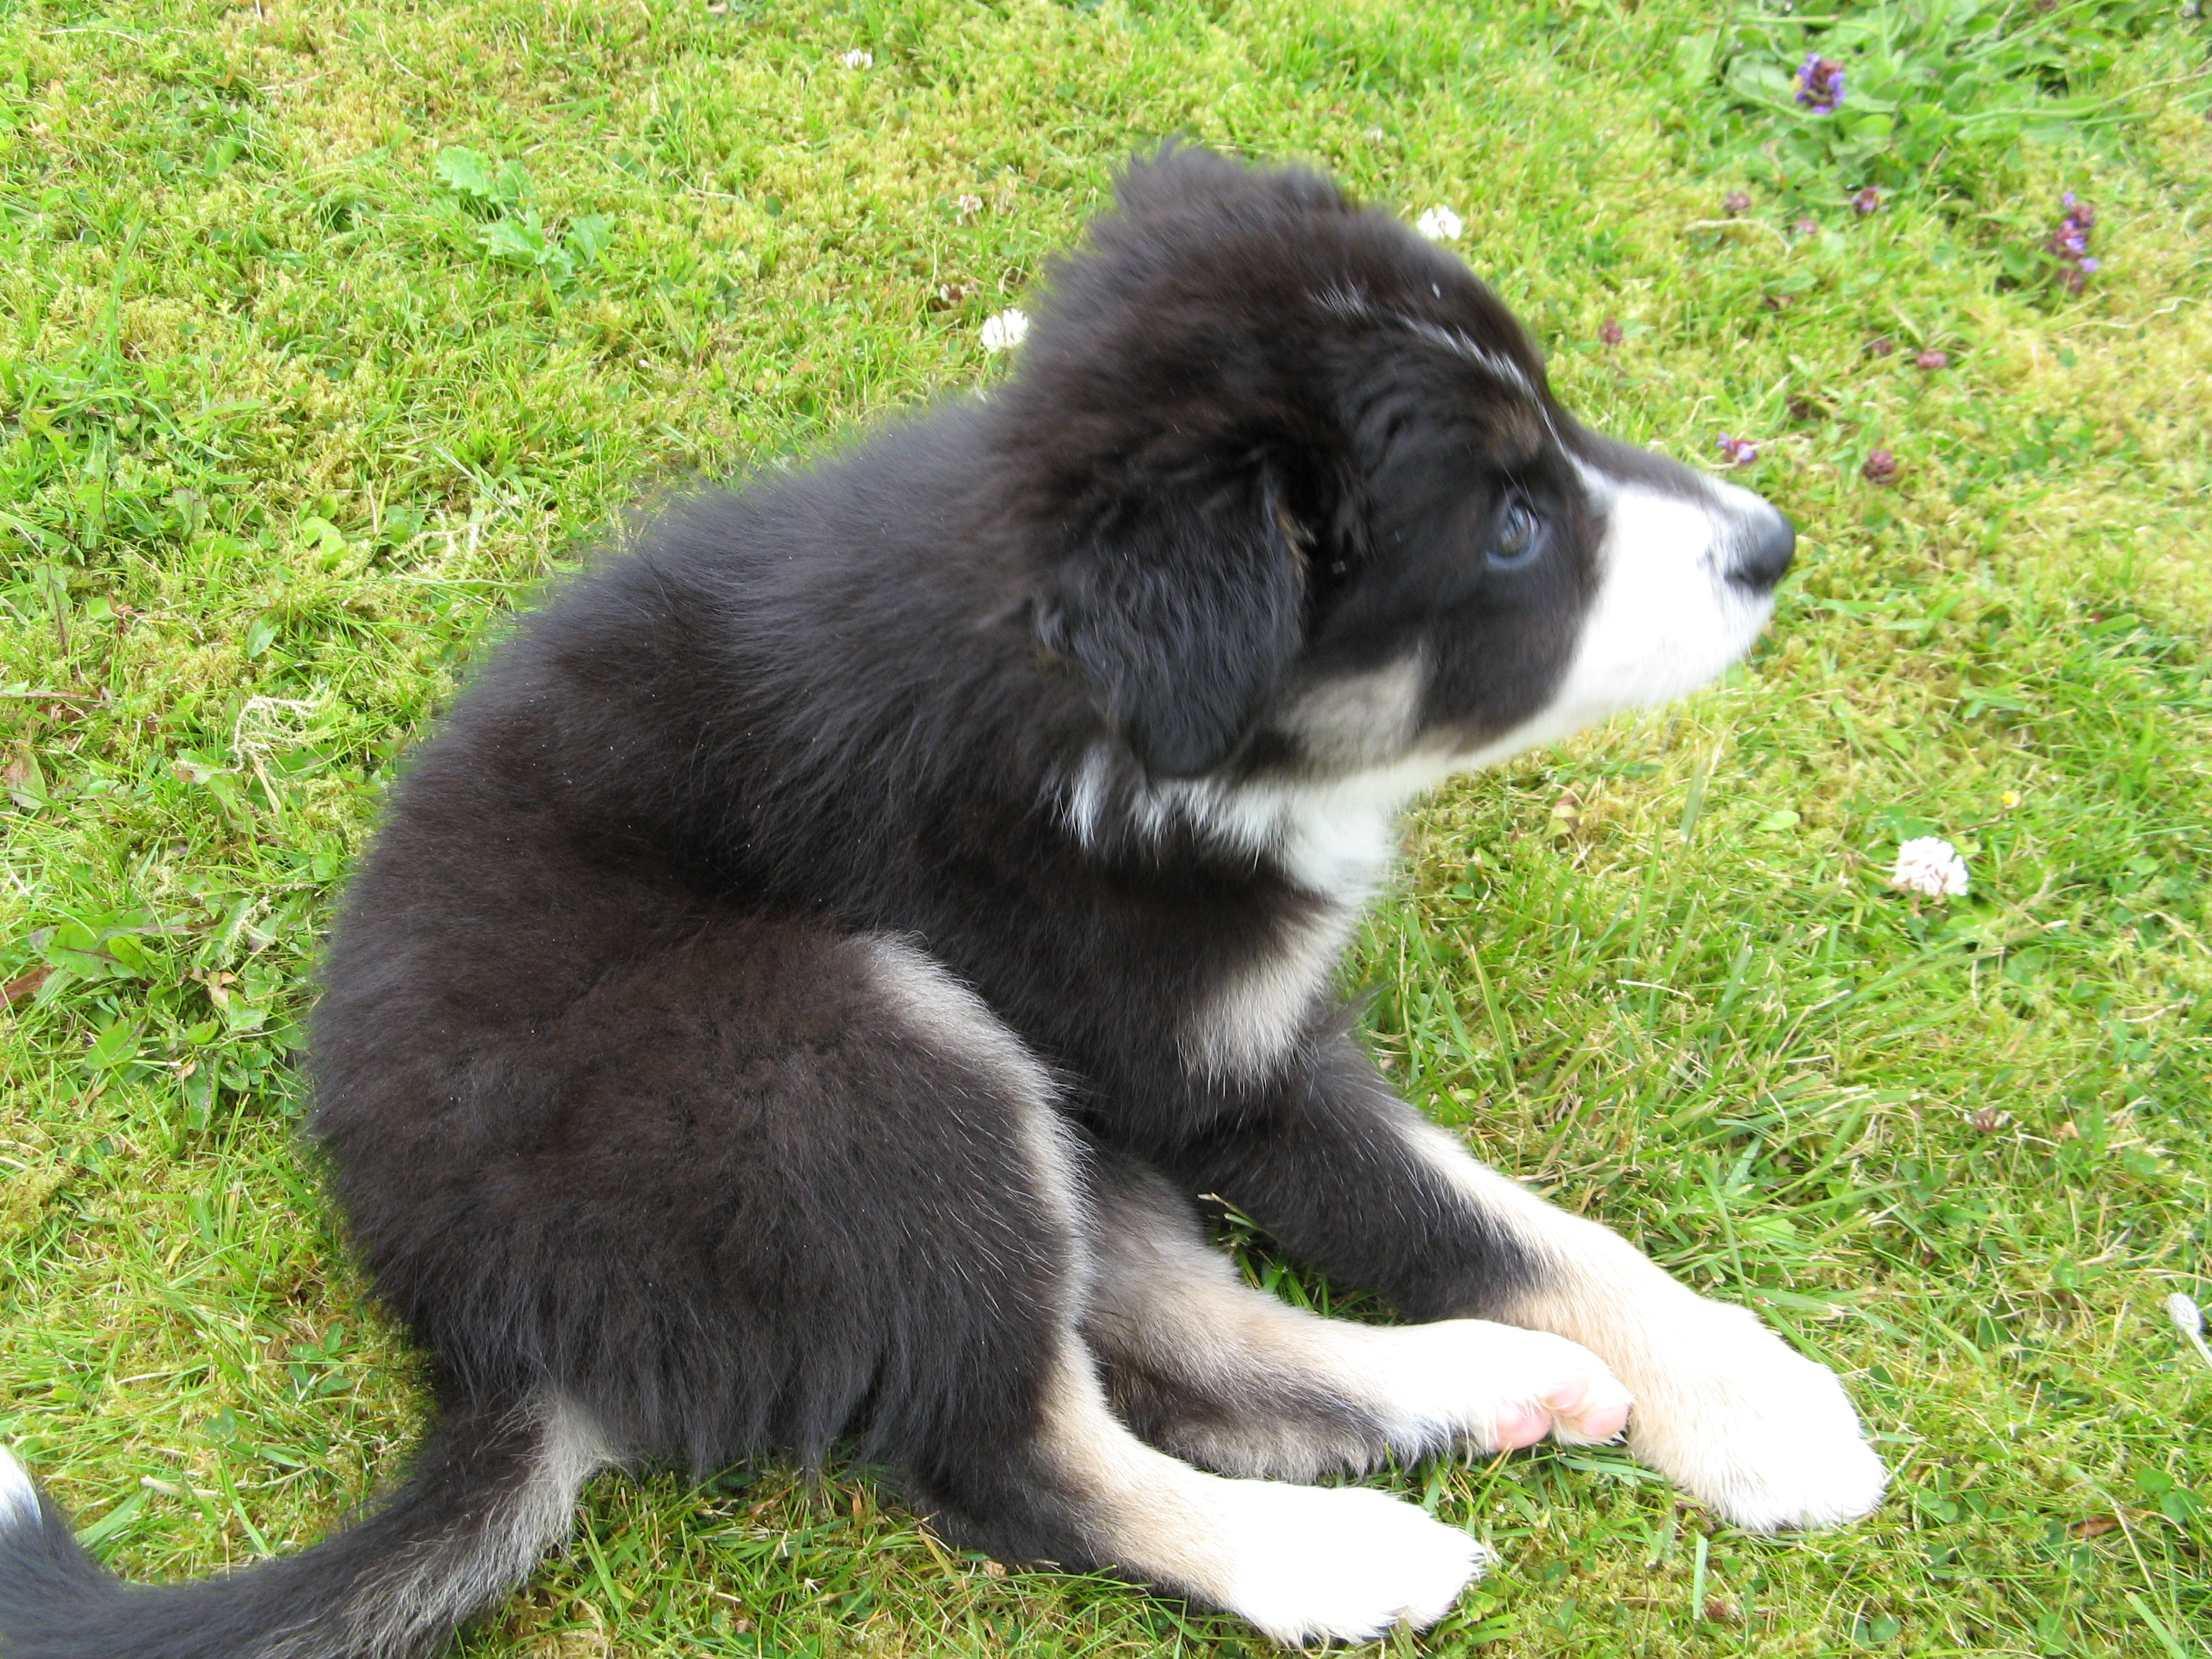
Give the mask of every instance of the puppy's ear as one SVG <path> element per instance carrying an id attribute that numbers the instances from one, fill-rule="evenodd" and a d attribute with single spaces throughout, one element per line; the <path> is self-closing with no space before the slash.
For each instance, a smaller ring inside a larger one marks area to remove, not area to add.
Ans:
<path id="1" fill-rule="evenodd" d="M 1227 477 L 1162 485 L 1108 512 L 1093 534 L 1063 562 L 1037 616 L 1043 645 L 1073 662 L 1148 774 L 1180 779 L 1202 775 L 1227 759 L 1303 644 L 1305 623 L 1304 558 L 1267 465 L 1262 462 Z"/>

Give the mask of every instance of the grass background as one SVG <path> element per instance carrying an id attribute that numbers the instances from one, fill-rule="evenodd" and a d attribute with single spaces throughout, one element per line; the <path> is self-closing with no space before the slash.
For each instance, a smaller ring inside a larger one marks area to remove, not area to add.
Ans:
<path id="1" fill-rule="evenodd" d="M 1409 1651 L 1578 1655 L 2075 1653 L 2185 1659 L 2212 1651 L 2212 1378 L 2160 1311 L 2176 1289 L 2212 1302 L 2207 492 L 2212 490 L 2204 25 L 2168 8 L 2015 7 L 2002 28 L 2053 43 L 2035 73 L 1955 90 L 1966 115 L 1938 163 L 1889 173 L 1882 212 L 1850 212 L 1851 176 L 1763 143 L 1793 117 L 1730 100 L 1715 53 L 1791 58 L 1769 13 L 1584 0 L 1496 11 L 1432 0 L 544 4 L 0 1 L 0 691 L 7 793 L 0 894 L 0 1431 L 131 1577 L 198 1575 L 313 1540 L 404 1457 L 420 1410 L 416 1360 L 368 1306 L 292 1137 L 301 1101 L 286 1060 L 326 910 L 391 769 L 489 629 L 635 504 L 685 481 L 811 449 L 876 411 L 993 378 L 976 337 L 1098 204 L 1115 161 L 1163 132 L 1323 165 L 1382 204 L 1460 210 L 1466 252 L 1547 343 L 1561 394 L 1596 425 L 1705 461 L 1723 431 L 1761 441 L 1747 478 L 1797 519 L 1802 555 L 1769 641 L 1721 688 L 1440 793 L 1347 981 L 1376 988 L 1374 1040 L 1412 1097 L 1563 1202 L 1613 1221 L 1697 1285 L 1744 1299 L 1846 1375 L 1898 1477 L 1879 1515 L 1839 1533 L 1767 1540 L 1723 1528 L 1612 1451 L 1548 1451 L 1401 1476 L 1402 1487 L 1499 1547 L 1506 1565 Z M 855 1472 L 811 1487 L 774 1468 L 595 1485 L 574 1550 L 468 1636 L 468 1655 L 1247 1652 L 1237 1625 L 1096 1581 L 1014 1574 L 947 1552 Z M 1970 899 L 1917 909 L 1881 880 L 1899 838 L 1946 834 L 1972 865 Z M 2095 202 L 2101 270 L 2077 298 L 2033 269 L 2068 187 Z M 1327 1293 L 1253 1249 L 1252 1271 L 1294 1295 Z M 2025 98 L 2072 112 L 2021 131 L 2002 111 Z M 1860 476 L 1875 447 L 1901 464 L 1890 488 Z"/>

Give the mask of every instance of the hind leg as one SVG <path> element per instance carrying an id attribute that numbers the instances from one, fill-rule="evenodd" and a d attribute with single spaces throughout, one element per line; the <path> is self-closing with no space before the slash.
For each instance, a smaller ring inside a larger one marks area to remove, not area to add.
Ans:
<path id="1" fill-rule="evenodd" d="M 1243 1284 L 1225 1255 L 1206 1244 L 1188 1205 L 1162 1176 L 1131 1160 L 1109 1155 L 1097 1176 L 1096 1262 L 1084 1317 L 1085 1335 L 1106 1364 L 1107 1392 L 1118 1414 L 1147 1441 L 1204 1467 L 1231 1474 L 1308 1481 L 1326 1472 L 1370 1468 L 1388 1456 L 1407 1462 L 1459 1446 L 1489 1451 L 1528 1445 L 1549 1435 L 1576 1444 L 1609 1440 L 1624 1429 L 1631 1397 L 1594 1353 L 1559 1336 L 1470 1318 L 1409 1327 L 1366 1327 L 1300 1310 Z"/>
<path id="2" fill-rule="evenodd" d="M 1489 1558 L 1486 1548 L 1464 1533 L 1434 1521 L 1416 1506 L 1370 1489 L 1325 1489 L 1207 1474 L 1145 1443 L 1115 1415 L 1070 1306 L 1041 1375 L 1023 1380 L 983 1371 L 967 1379 L 973 1409 L 901 1461 L 913 1492 L 940 1532 L 1006 1559 L 1071 1569 L 1104 1568 L 1238 1615 L 1280 1644 L 1372 1639 L 1402 1621 L 1423 1628 L 1440 1619 Z"/>
<path id="3" fill-rule="evenodd" d="M 901 1444 L 884 1449 L 939 1530 L 1005 1559 L 1073 1568 L 1106 1567 L 1238 1614 L 1282 1643 L 1371 1638 L 1401 1620 L 1425 1626 L 1442 1616 L 1484 1560 L 1482 1546 L 1408 1504 L 1370 1490 L 1323 1490 L 1208 1474 L 1144 1443 L 1115 1417 L 1079 1328 L 1087 1285 L 1099 1271 L 1095 1183 L 1087 1180 L 1081 1148 L 1052 1103 L 1049 1080 L 986 1009 L 916 953 L 897 951 L 884 982 L 890 1008 L 944 1064 L 975 1063 L 970 1109 L 980 1118 L 987 1092 L 1022 1164 L 1018 1178 L 979 1197 L 1001 1223 L 994 1247 L 962 1264 L 973 1304 L 1018 1311 L 992 1342 L 970 1348 L 957 1371 L 940 1371 L 902 1403 Z"/>
<path id="4" fill-rule="evenodd" d="M 1240 1615 L 1279 1643 L 1369 1640 L 1402 1621 L 1423 1627 L 1441 1618 L 1488 1557 L 1473 1538 L 1382 1492 L 1360 1488 L 1329 1489 L 1207 1474 L 1141 1442 L 1111 1412 L 1090 1356 L 1071 1329 L 1035 1406 L 1032 1431 L 1021 1443 L 994 1448 L 968 1445 L 929 1480 L 939 1527 L 1010 1559 L 1036 1560 L 1038 1542 L 1054 1540 L 1053 1565 L 1105 1567 Z"/>
<path id="5" fill-rule="evenodd" d="M 1278 1638 L 1354 1638 L 1440 1616 L 1477 1565 L 1477 1544 L 1388 1496 L 1219 1479 L 1146 1446 L 1114 1418 L 1078 1327 L 1091 1271 L 1090 1189 L 1046 1071 L 980 1000 L 908 942 L 713 915 L 678 916 L 543 1018 L 516 1017 L 455 1062 L 410 1076 L 391 1066 L 326 1066 L 323 1121 L 379 1282 L 457 1375 L 542 1379 L 586 1410 L 617 1455 L 675 1455 L 710 1468 L 773 1447 L 823 1458 L 843 1437 L 892 1470 L 941 1529 L 1007 1559 L 1112 1569 L 1242 1614 Z M 508 1007 L 531 1010 L 526 959 L 498 988 Z"/>

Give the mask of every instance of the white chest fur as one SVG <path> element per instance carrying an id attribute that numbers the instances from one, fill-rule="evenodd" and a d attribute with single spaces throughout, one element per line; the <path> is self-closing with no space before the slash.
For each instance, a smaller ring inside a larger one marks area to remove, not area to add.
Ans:
<path id="1" fill-rule="evenodd" d="M 1217 835 L 1269 860 L 1308 896 L 1308 904 L 1279 921 L 1273 939 L 1229 975 L 1194 1011 L 1183 1032 L 1182 1048 L 1194 1069 L 1222 1079 L 1248 1079 L 1265 1073 L 1294 1042 L 1323 996 L 1353 927 L 1398 852 L 1398 815 L 1409 798 L 1433 783 L 1449 767 L 1439 757 L 1425 756 L 1323 784 L 1249 787 L 1212 801 L 1206 821 Z"/>
<path id="2" fill-rule="evenodd" d="M 1331 905 L 1285 923 L 1273 945 L 1241 967 L 1195 1010 L 1182 1035 L 1185 1056 L 1194 1070 L 1226 1081 L 1262 1076 L 1294 1043 L 1324 992 L 1359 911 L 1357 905 Z"/>

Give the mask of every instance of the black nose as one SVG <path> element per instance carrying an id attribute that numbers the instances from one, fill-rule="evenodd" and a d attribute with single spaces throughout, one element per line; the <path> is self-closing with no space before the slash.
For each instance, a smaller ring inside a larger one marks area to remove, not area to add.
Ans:
<path id="1" fill-rule="evenodd" d="M 1771 509 L 1759 524 L 1751 528 L 1729 573 L 1732 579 L 1761 593 L 1773 590 L 1790 568 L 1794 559 L 1795 533 L 1791 521 L 1782 513 Z"/>

